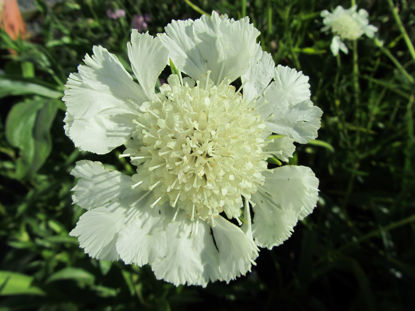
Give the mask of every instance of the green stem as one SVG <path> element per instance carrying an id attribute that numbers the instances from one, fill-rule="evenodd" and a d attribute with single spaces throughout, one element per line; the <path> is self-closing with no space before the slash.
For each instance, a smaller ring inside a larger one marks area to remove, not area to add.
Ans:
<path id="1" fill-rule="evenodd" d="M 358 53 L 358 47 L 357 40 L 354 40 L 353 43 L 353 87 L 354 91 L 355 107 L 354 106 L 356 123 L 359 127 L 360 125 L 360 95 L 359 74 Z M 360 136 L 359 132 L 357 132 L 356 137 L 356 145 L 358 145 L 360 141 Z"/>
<path id="2" fill-rule="evenodd" d="M 189 0 L 184 0 L 186 3 L 188 5 L 194 10 L 200 14 L 203 15 L 207 15 L 207 16 L 211 15 L 209 14 L 196 5 L 194 4 Z"/>
<path id="3" fill-rule="evenodd" d="M 402 65 L 391 53 L 388 49 L 383 46 L 382 42 L 380 42 L 376 37 L 375 39 L 375 43 L 379 48 L 393 63 L 401 72 L 408 80 L 410 83 L 414 83 L 415 81 L 413 77 L 408 73 Z"/>
<path id="4" fill-rule="evenodd" d="M 268 27 L 267 32 L 269 36 L 271 35 L 273 30 L 272 19 L 272 8 L 269 0 L 268 1 L 267 7 L 268 17 Z"/>
<path id="5" fill-rule="evenodd" d="M 401 220 L 394 222 L 386 226 L 372 231 L 362 236 L 355 241 L 350 242 L 344 245 L 337 250 L 341 251 L 355 245 L 359 244 L 363 242 L 379 235 L 381 235 L 382 230 L 383 231 L 389 231 L 408 224 L 415 222 L 415 214 Z"/>
<path id="6" fill-rule="evenodd" d="M 393 16 L 395 20 L 407 46 L 413 60 L 415 61 L 415 50 L 406 30 L 403 25 L 402 21 L 399 16 L 397 10 L 398 12 L 397 8 L 394 7 L 393 2 L 392 0 L 387 0 L 388 3 Z"/>

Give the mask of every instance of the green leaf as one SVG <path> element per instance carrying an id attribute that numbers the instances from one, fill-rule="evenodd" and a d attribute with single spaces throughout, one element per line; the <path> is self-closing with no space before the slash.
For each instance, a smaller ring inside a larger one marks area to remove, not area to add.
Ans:
<path id="1" fill-rule="evenodd" d="M 18 79 L 1 77 L 0 80 L 0 99 L 6 96 L 17 95 L 24 95 L 33 94 L 55 99 L 61 98 L 64 95 L 60 92 L 52 88 L 52 86 L 43 85 L 33 81 L 32 79 L 26 79 L 20 78 Z"/>
<path id="2" fill-rule="evenodd" d="M 45 102 L 43 100 L 36 99 L 24 101 L 13 106 L 8 116 L 6 123 L 6 137 L 10 144 L 15 147 L 20 149 L 20 156 L 16 163 L 16 178 L 21 179 L 26 177 L 30 177 L 43 165 L 50 153 L 51 149 L 51 145 L 50 128 L 57 111 L 57 105 L 55 101 Z"/>
<path id="3" fill-rule="evenodd" d="M 308 144 L 316 146 L 325 148 L 331 152 L 335 152 L 335 151 L 334 147 L 330 144 L 324 141 L 318 140 L 312 140 L 308 141 Z"/>
<path id="4" fill-rule="evenodd" d="M 48 283 L 61 280 L 72 280 L 77 281 L 82 283 L 93 284 L 95 279 L 94 275 L 89 272 L 79 268 L 75 268 L 69 267 L 61 270 L 51 275 L 46 282 Z"/>
<path id="5" fill-rule="evenodd" d="M 7 271 L 0 271 L 0 295 L 44 295 L 44 292 L 40 288 L 31 285 L 34 278 L 23 274 L 15 272 Z"/>

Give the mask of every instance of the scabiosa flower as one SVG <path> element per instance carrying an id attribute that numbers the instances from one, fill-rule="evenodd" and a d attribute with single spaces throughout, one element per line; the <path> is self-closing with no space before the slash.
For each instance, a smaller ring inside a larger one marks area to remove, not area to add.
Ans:
<path id="1" fill-rule="evenodd" d="M 151 17 L 147 14 L 143 15 L 134 15 L 132 19 L 131 24 L 132 29 L 137 29 L 139 33 L 147 29 L 148 25 L 147 23 L 150 21 L 151 21 Z"/>
<path id="2" fill-rule="evenodd" d="M 118 19 L 125 16 L 125 10 L 121 9 L 117 9 L 114 11 L 112 11 L 108 9 L 106 12 L 108 18 L 109 17 L 111 19 Z"/>
<path id="3" fill-rule="evenodd" d="M 316 137 L 322 111 L 311 103 L 308 78 L 300 72 L 280 65 L 276 67 L 270 54 L 263 51 L 256 40 L 260 32 L 245 18 L 238 21 L 214 13 L 196 20 L 173 21 L 156 37 L 133 30 L 128 48 L 128 55 L 137 84 L 115 56 L 100 46 L 93 47 L 93 56 L 85 55 L 84 63 L 68 78 L 64 99 L 66 104 L 65 131 L 79 149 L 103 155 L 121 145 L 126 146 L 122 156 L 128 158 L 137 169 L 132 177 L 105 168 L 101 162 L 79 161 L 71 173 L 79 180 L 73 190 L 73 202 L 86 210 L 70 234 L 77 237 L 82 248 L 93 258 L 111 260 L 122 259 L 126 264 L 150 265 L 157 278 L 176 284 L 203 285 L 218 280 L 227 282 L 250 271 L 258 254 L 258 246 L 270 248 L 280 244 L 290 236 L 296 223 L 312 212 L 318 197 L 318 180 L 309 167 L 286 165 L 273 169 L 267 169 L 267 158 L 273 155 L 286 163 L 295 150 L 294 142 L 303 143 Z M 156 80 L 168 63 L 173 73 L 159 90 L 155 90 Z M 237 89 L 231 84 L 234 80 L 243 85 Z M 273 132 L 278 134 L 274 140 L 267 137 Z"/>
<path id="4" fill-rule="evenodd" d="M 369 25 L 368 18 L 368 12 L 361 8 L 357 13 L 357 6 L 355 5 L 349 9 L 345 9 L 341 6 L 337 6 L 332 13 L 326 10 L 320 12 L 323 19 L 324 26 L 322 30 L 325 31 L 331 30 L 334 35 L 331 44 L 331 52 L 336 56 L 340 50 L 346 54 L 348 53 L 348 49 L 346 45 L 342 40 L 356 40 L 364 34 L 370 38 L 373 38 L 374 34 L 377 30 L 377 26 Z"/>

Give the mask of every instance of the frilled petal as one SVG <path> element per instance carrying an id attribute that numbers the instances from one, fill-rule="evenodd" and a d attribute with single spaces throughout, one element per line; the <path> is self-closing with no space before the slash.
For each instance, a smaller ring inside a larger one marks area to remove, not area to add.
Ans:
<path id="1" fill-rule="evenodd" d="M 127 264 L 135 264 L 139 266 L 145 265 L 165 256 L 169 241 L 169 237 L 166 235 L 165 228 L 172 219 L 172 215 L 169 213 L 166 215 L 167 208 L 171 209 L 169 206 L 165 207 L 159 207 L 151 208 L 154 199 L 151 193 L 142 192 L 141 198 L 138 202 L 139 207 L 137 212 L 121 231 L 116 245 L 118 253 L 123 261 Z"/>
<path id="2" fill-rule="evenodd" d="M 86 55 L 84 59 L 85 65 L 80 65 L 77 73 L 71 73 L 65 86 L 65 93 L 63 100 L 67 107 L 65 122 L 65 129 L 66 133 L 80 149 L 96 153 L 103 154 L 124 143 L 131 132 L 133 125 L 131 121 L 135 114 L 138 106 L 145 98 L 140 86 L 134 82 L 115 56 L 102 47 L 94 46 L 92 56 Z"/>
<path id="3" fill-rule="evenodd" d="M 214 11 L 211 16 L 203 16 L 199 19 L 195 21 L 190 20 L 182 21 L 172 21 L 165 29 L 166 34 L 160 35 L 161 40 L 169 50 L 169 56 L 180 70 L 197 80 L 208 71 L 211 71 L 211 79 L 217 84 L 226 79 L 233 81 L 246 72 L 251 65 L 256 51 L 256 39 L 260 32 L 250 23 L 247 17 L 237 21 L 230 19 L 225 16 L 220 16 Z"/>
<path id="4" fill-rule="evenodd" d="M 128 54 L 134 74 L 148 99 L 153 99 L 156 81 L 162 71 L 166 65 L 168 58 L 168 51 L 158 38 L 152 36 L 147 33 L 141 34 L 136 30 L 134 29 L 131 34 L 131 42 L 127 44 Z"/>
<path id="5" fill-rule="evenodd" d="M 322 113 L 321 109 L 313 105 L 311 101 L 305 101 L 297 103 L 291 103 L 287 101 L 278 101 L 278 92 L 273 89 L 272 85 L 266 90 L 265 97 L 267 101 L 266 110 L 262 110 L 261 112 L 267 121 L 266 123 L 269 130 L 278 134 L 285 135 L 300 143 L 307 143 L 308 141 L 317 137 L 317 132 L 320 127 L 320 120 Z"/>
<path id="6" fill-rule="evenodd" d="M 274 83 L 272 84 L 273 88 L 274 96 L 278 96 L 278 99 L 282 101 L 288 101 L 294 103 L 309 100 L 311 95 L 309 82 L 309 77 L 298 71 L 292 68 L 286 66 L 278 65 L 275 71 L 274 76 Z"/>
<path id="7" fill-rule="evenodd" d="M 209 280 L 214 281 L 220 278 L 218 267 L 219 263 L 218 252 L 213 241 L 209 226 L 204 222 L 195 223 L 190 221 L 186 218 L 185 213 L 180 213 L 176 220 L 169 223 L 164 232 L 168 239 L 164 256 L 159 258 L 150 264 L 157 278 L 163 279 L 176 285 L 182 284 L 206 286 Z"/>
<path id="8" fill-rule="evenodd" d="M 83 248 L 86 253 L 93 258 L 113 261 L 119 259 L 119 257 L 116 251 L 115 244 L 119 232 L 122 227 L 125 220 L 124 211 L 122 208 L 111 208 L 99 207 L 88 211 L 81 216 L 77 223 L 75 228 L 70 233 L 71 236 L 77 237 L 81 248 Z"/>
<path id="9" fill-rule="evenodd" d="M 215 221 L 215 226 L 212 227 L 213 234 L 219 255 L 220 279 L 221 280 L 228 282 L 241 275 L 244 275 L 251 270 L 252 265 L 258 254 L 258 249 L 249 232 L 248 234 L 244 232 L 238 227 L 222 217 L 218 217 Z"/>
<path id="10" fill-rule="evenodd" d="M 254 204 L 253 234 L 258 245 L 270 248 L 280 244 L 289 237 L 298 219 L 302 219 L 313 211 L 318 199 L 318 180 L 310 168 L 302 166 L 291 166 L 287 165 L 276 169 L 266 175 L 266 179 L 264 185 L 253 195 L 251 200 Z"/>
<path id="11" fill-rule="evenodd" d="M 270 249 L 281 244 L 290 237 L 298 220 L 296 212 L 290 209 L 283 209 L 275 206 L 270 197 L 262 193 L 257 193 L 252 199 L 256 204 L 254 208 L 253 235 L 258 246 Z"/>
<path id="12" fill-rule="evenodd" d="M 244 98 L 248 100 L 252 100 L 260 96 L 271 81 L 274 75 L 275 69 L 275 64 L 272 57 L 270 53 L 263 51 L 261 46 L 258 44 L 254 62 L 247 72 L 241 76 L 243 87 L 243 94 Z"/>
<path id="13" fill-rule="evenodd" d="M 257 248 L 251 237 L 245 233 L 239 228 L 220 216 L 216 219 L 213 227 L 202 221 L 190 221 L 184 212 L 180 211 L 173 220 L 173 214 L 164 211 L 173 208 L 166 206 L 164 210 L 154 211 L 150 209 L 141 213 L 123 229 L 117 242 L 117 250 L 124 262 L 136 264 L 140 266 L 146 263 L 150 264 L 157 278 L 163 279 L 176 285 L 185 284 L 206 286 L 209 281 L 223 280 L 227 282 L 250 270 L 253 261 L 258 255 Z"/>
<path id="14" fill-rule="evenodd" d="M 287 136 L 297 142 L 302 143 L 306 143 L 311 139 L 317 138 L 317 131 L 320 127 L 320 119 L 322 112 L 320 108 L 313 106 L 312 102 L 309 100 L 310 96 L 308 77 L 293 69 L 279 65 L 275 71 L 274 80 L 265 90 L 264 96 L 255 101 L 256 110 L 267 120 L 267 126 L 270 131 Z"/>
<path id="15" fill-rule="evenodd" d="M 131 178 L 116 171 L 106 170 L 101 162 L 83 160 L 77 162 L 75 168 L 71 171 L 71 175 L 78 179 L 77 184 L 72 188 L 73 193 L 72 195 L 73 203 L 76 204 L 85 209 L 92 209 L 113 204 L 126 203 L 131 201 Z"/>
<path id="16" fill-rule="evenodd" d="M 84 208 L 89 210 L 81 216 L 75 228 L 71 231 L 70 235 L 78 237 L 80 245 L 91 257 L 100 259 L 115 260 L 119 258 L 115 247 L 118 236 L 118 234 L 128 221 L 128 216 L 136 207 L 142 194 L 137 191 L 132 191 L 132 182 L 131 177 L 124 175 L 117 171 L 111 171 L 104 168 L 102 164 L 103 163 L 83 160 L 78 162 L 76 166 L 71 173 L 77 179 L 77 183 L 73 189 L 73 202 Z"/>
<path id="17" fill-rule="evenodd" d="M 280 136 L 280 137 L 273 138 L 271 142 L 266 146 L 265 151 L 274 155 L 279 159 L 286 162 L 292 157 L 295 150 L 294 140 L 290 138 L 284 136 Z"/>

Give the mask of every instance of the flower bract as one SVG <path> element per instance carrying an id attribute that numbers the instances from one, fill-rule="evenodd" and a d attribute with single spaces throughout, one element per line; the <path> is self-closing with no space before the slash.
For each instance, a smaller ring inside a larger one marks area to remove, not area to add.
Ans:
<path id="1" fill-rule="evenodd" d="M 78 161 L 71 174 L 78 180 L 73 190 L 73 203 L 86 210 L 70 234 L 78 238 L 80 246 L 94 259 L 117 260 L 140 266 L 149 264 L 157 277 L 177 285 L 184 284 L 205 286 L 210 282 L 218 280 L 228 282 L 250 271 L 258 254 L 258 247 L 273 248 L 290 237 L 297 222 L 313 212 L 318 196 L 318 181 L 310 167 L 287 165 L 295 150 L 295 143 L 306 143 L 317 136 L 322 111 L 311 102 L 308 77 L 293 69 L 275 64 L 270 54 L 263 51 L 257 40 L 259 32 L 247 19 L 235 20 L 214 13 L 196 20 L 173 21 L 156 37 L 133 30 L 127 48 L 133 76 L 126 71 L 116 56 L 100 46 L 94 46 L 92 55 L 86 55 L 77 72 L 69 75 L 63 100 L 66 104 L 65 131 L 79 149 L 98 154 L 105 154 L 120 146 L 124 146 L 122 155 L 136 168 L 132 177 L 107 168 L 99 161 Z M 168 64 L 172 73 L 164 84 L 156 88 L 156 82 Z M 284 164 L 270 170 L 267 160 L 273 156 Z"/>

